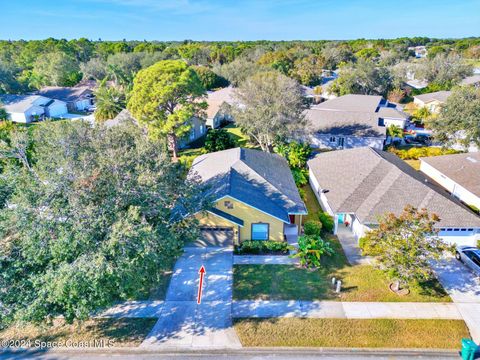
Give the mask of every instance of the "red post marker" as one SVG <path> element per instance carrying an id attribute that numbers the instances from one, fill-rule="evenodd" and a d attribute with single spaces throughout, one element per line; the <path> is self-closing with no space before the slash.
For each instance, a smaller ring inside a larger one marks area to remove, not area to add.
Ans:
<path id="1" fill-rule="evenodd" d="M 197 300 L 197 304 L 200 304 L 201 302 L 202 290 L 203 286 L 203 282 L 204 276 L 206 272 L 205 267 L 202 265 L 198 272 L 200 276 L 198 292 Z"/>

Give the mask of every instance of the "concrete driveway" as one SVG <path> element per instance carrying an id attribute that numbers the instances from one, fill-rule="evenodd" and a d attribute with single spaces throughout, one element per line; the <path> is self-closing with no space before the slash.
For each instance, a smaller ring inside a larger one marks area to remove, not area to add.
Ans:
<path id="1" fill-rule="evenodd" d="M 456 304 L 459 311 L 468 327 L 473 338 L 476 342 L 480 342 L 480 279 L 464 265 L 452 257 L 447 257 L 434 263 L 433 267 L 440 282 Z"/>
<path id="2" fill-rule="evenodd" d="M 240 348 L 241 344 L 232 326 L 232 275 L 233 253 L 231 248 L 203 248 L 186 248 L 184 253 L 177 261 L 158 322 L 144 341 L 141 347 L 168 347 L 177 348 L 182 347 L 207 348 Z M 197 304 L 197 297 L 199 281 L 198 271 L 203 264 L 206 270 L 201 304 Z"/>

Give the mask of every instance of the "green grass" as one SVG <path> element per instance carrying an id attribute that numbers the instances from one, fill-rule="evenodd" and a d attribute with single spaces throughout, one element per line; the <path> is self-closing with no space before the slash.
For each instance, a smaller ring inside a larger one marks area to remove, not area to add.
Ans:
<path id="1" fill-rule="evenodd" d="M 419 348 L 442 349 L 460 349 L 461 338 L 470 338 L 468 330 L 464 322 L 460 320 L 410 320 L 386 319 L 319 319 L 285 318 L 277 319 L 235 319 L 234 327 L 243 346 L 252 347 L 343 347 L 366 348 Z"/>
<path id="2" fill-rule="evenodd" d="M 307 221 L 313 220 L 318 221 L 318 213 L 322 210 L 312 189 L 310 185 L 308 184 L 300 188 L 303 190 L 304 194 L 304 199 L 303 199 L 307 208 L 308 214 L 308 215 L 304 217 L 304 222 Z"/>
<path id="3" fill-rule="evenodd" d="M 66 341 L 79 342 L 95 341 L 104 340 L 106 346 L 108 346 L 108 341 L 113 341 L 109 346 L 122 347 L 128 347 L 139 346 L 148 334 L 158 319 L 154 318 L 133 318 L 111 319 L 100 319 L 96 318 L 73 324 L 68 324 L 60 319 L 55 319 L 51 325 L 16 324 L 0 331 L 0 340 L 29 340 L 33 343 L 36 341 L 45 341 L 65 343 Z"/>
<path id="4" fill-rule="evenodd" d="M 233 124 L 228 124 L 222 129 L 225 129 L 234 139 L 237 145 L 237 146 L 247 148 L 258 148 L 258 146 L 257 146 L 251 142 L 250 141 L 249 136 L 245 135 L 241 130 L 240 128 Z"/>

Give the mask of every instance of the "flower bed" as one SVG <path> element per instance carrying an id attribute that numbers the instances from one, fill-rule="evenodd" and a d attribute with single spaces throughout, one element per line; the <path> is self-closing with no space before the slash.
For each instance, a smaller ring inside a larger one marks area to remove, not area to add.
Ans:
<path id="1" fill-rule="evenodd" d="M 242 242 L 240 246 L 236 246 L 234 252 L 237 255 L 289 255 L 289 247 L 288 243 L 284 242 L 277 241 L 273 241 L 265 240 L 267 241 L 251 240 L 247 240 Z"/>

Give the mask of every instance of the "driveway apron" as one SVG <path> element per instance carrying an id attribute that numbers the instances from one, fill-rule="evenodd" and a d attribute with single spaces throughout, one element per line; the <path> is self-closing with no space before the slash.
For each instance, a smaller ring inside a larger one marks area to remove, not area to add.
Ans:
<path id="1" fill-rule="evenodd" d="M 232 274 L 233 254 L 231 248 L 193 247 L 187 247 L 176 263 L 166 296 L 165 302 L 158 321 L 141 346 L 145 347 L 198 348 L 241 348 L 240 342 L 232 326 L 232 287 L 233 283 Z M 206 268 L 203 286 L 203 292 L 201 303 L 197 305 L 197 298 L 199 282 L 199 270 L 202 265 Z"/>

